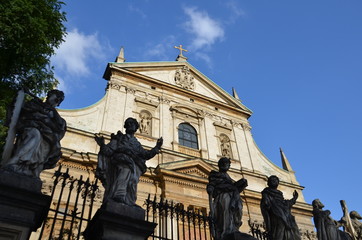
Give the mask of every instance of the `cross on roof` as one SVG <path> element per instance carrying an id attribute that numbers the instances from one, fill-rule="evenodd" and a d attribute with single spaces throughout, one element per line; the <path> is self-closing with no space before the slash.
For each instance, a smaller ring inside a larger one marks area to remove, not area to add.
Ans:
<path id="1" fill-rule="evenodd" d="M 180 50 L 180 56 L 183 56 L 182 51 L 183 51 L 187 52 L 188 50 L 182 48 L 182 45 L 178 46 L 180 47 L 175 46 L 173 47 Z"/>

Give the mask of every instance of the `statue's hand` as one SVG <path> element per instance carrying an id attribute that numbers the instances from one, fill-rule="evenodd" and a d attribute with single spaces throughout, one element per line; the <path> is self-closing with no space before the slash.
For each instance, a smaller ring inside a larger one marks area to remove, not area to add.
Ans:
<path id="1" fill-rule="evenodd" d="M 295 190 L 293 193 L 293 199 L 297 200 L 295 199 L 297 199 L 299 195 L 297 191 Z"/>
<path id="2" fill-rule="evenodd" d="M 99 146 L 101 146 L 105 145 L 104 141 L 104 137 L 98 134 L 95 134 L 95 140 Z"/>
<path id="3" fill-rule="evenodd" d="M 161 137 L 157 140 L 156 147 L 156 148 L 161 149 L 161 147 L 163 144 L 163 138 Z"/>

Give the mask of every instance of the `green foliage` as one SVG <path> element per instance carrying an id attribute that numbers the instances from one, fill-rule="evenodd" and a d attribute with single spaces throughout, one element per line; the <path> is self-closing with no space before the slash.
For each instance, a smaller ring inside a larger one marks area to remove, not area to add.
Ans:
<path id="1" fill-rule="evenodd" d="M 30 90 L 33 94 L 43 94 L 49 90 L 54 88 L 58 83 L 54 76 L 53 68 L 50 64 L 50 58 L 64 40 L 66 30 L 63 24 L 66 20 L 65 13 L 60 10 L 64 3 L 57 0 L 2 0 L 0 6 L 0 126 L 0 150 L 4 142 L 6 128 L 1 125 L 5 121 L 6 111 L 6 106 L 12 101 L 17 89 L 24 86 Z"/>

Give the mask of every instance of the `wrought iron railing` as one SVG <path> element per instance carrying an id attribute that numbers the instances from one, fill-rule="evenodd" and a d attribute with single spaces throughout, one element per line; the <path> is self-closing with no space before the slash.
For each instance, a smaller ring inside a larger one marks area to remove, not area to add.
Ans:
<path id="1" fill-rule="evenodd" d="M 55 171 L 53 176 L 54 180 L 51 195 L 52 200 L 48 215 L 43 225 L 38 233 L 38 239 L 41 240 L 45 239 L 54 240 L 68 240 L 81 239 L 82 232 L 93 215 L 93 207 L 94 199 L 98 190 L 98 182 L 97 178 L 93 183 L 89 179 L 83 180 L 83 175 L 78 179 L 69 175 L 69 168 L 64 172 L 61 171 L 61 167 Z"/>
<path id="2" fill-rule="evenodd" d="M 171 240 L 175 239 L 194 240 L 205 240 L 212 239 L 209 228 L 209 218 L 205 212 L 198 210 L 185 210 L 183 204 L 170 201 L 161 198 L 158 200 L 155 195 L 152 199 L 150 195 L 145 201 L 146 213 L 146 221 L 154 222 L 158 224 L 153 234 L 151 235 L 150 239 L 154 239 Z"/>
<path id="3" fill-rule="evenodd" d="M 93 216 L 94 213 L 101 204 L 100 199 L 102 199 L 99 188 L 97 179 L 90 181 L 89 178 L 83 181 L 83 176 L 76 178 L 69 174 L 69 168 L 62 172 L 62 168 L 60 167 L 55 172 L 53 176 L 53 184 L 51 194 L 52 203 L 50 207 L 48 215 L 42 227 L 36 233 L 31 236 L 31 239 L 47 240 L 74 240 L 83 239 L 82 233 Z M 157 227 L 149 239 L 170 240 L 213 240 L 210 229 L 210 219 L 205 209 L 200 208 L 184 209 L 184 204 L 149 195 L 144 204 L 146 212 L 145 220 L 151 222 L 157 223 Z M 259 240 L 268 240 L 267 236 L 263 229 L 262 225 L 249 222 L 250 232 L 253 236 Z M 94 206 L 95 199 L 98 199 L 98 206 Z"/>

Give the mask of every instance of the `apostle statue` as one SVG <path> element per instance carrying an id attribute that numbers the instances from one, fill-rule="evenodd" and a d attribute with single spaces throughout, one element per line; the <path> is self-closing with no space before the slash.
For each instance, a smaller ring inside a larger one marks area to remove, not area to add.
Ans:
<path id="1" fill-rule="evenodd" d="M 262 191 L 261 210 L 269 237 L 269 239 L 274 240 L 300 240 L 301 238 L 294 216 L 291 213 L 291 207 L 295 204 L 298 197 L 298 193 L 294 190 L 293 198 L 289 200 L 285 200 L 282 192 L 277 189 L 279 184 L 279 177 L 273 175 L 268 178 L 268 186 Z"/>
<path id="2" fill-rule="evenodd" d="M 15 147 L 9 160 L 2 163 L 2 168 L 8 171 L 27 176 L 39 178 L 40 172 L 45 169 L 49 169 L 54 167 L 60 158 L 61 154 L 61 150 L 60 141 L 64 136 L 66 129 L 66 121 L 60 116 L 55 108 L 64 100 L 64 92 L 57 90 L 52 90 L 47 93 L 46 101 L 45 102 L 34 96 L 32 100 L 25 102 L 21 109 L 20 115 L 16 127 L 16 138 Z"/>
<path id="3" fill-rule="evenodd" d="M 348 235 L 344 232 L 343 232 L 337 228 L 341 226 L 341 223 L 335 220 L 330 216 L 331 212 L 328 210 L 323 210 L 324 206 L 319 199 L 315 199 L 312 203 L 313 209 L 313 217 L 315 226 L 317 230 L 317 236 L 318 240 L 348 240 L 350 239 Z"/>
<path id="4" fill-rule="evenodd" d="M 127 118 L 124 124 L 124 128 L 126 129 L 126 133 L 124 134 L 119 131 L 115 134 L 111 134 L 111 141 L 106 145 L 102 136 L 96 134 L 95 139 L 100 146 L 100 150 L 98 156 L 98 164 L 96 172 L 97 177 L 101 180 L 105 190 L 103 203 L 105 203 L 109 200 L 111 200 L 131 206 L 135 206 L 137 197 L 137 185 L 142 174 L 146 172 L 146 160 L 150 159 L 160 152 L 163 141 L 162 137 L 158 139 L 155 147 L 149 150 L 144 149 L 134 135 L 139 127 L 137 120 L 133 118 Z"/>
<path id="5" fill-rule="evenodd" d="M 349 215 L 350 215 L 350 217 L 354 231 L 356 239 L 361 240 L 362 240 L 362 222 L 359 220 L 362 220 L 362 218 L 360 214 L 356 211 L 351 211 Z"/>
<path id="6" fill-rule="evenodd" d="M 212 220 L 212 233 L 215 240 L 219 240 L 232 233 L 239 232 L 239 228 L 242 224 L 241 217 L 242 219 L 242 201 L 239 193 L 247 187 L 247 179 L 241 179 L 235 183 L 227 173 L 230 167 L 230 158 L 223 157 L 218 162 L 219 171 L 211 171 L 209 178 L 209 182 L 207 186 L 207 191 L 209 195 L 210 205 L 210 212 Z"/>

